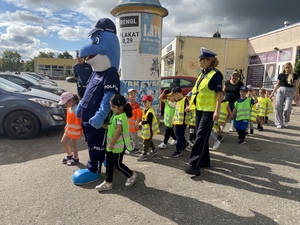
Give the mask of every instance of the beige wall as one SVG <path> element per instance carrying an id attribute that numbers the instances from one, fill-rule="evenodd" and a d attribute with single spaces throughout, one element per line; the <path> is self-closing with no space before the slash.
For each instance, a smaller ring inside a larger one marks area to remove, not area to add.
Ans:
<path id="1" fill-rule="evenodd" d="M 240 69 L 244 70 L 246 67 L 247 43 L 248 40 L 244 39 L 213 38 L 196 37 L 182 36 L 177 36 L 173 41 L 162 50 L 162 72 L 166 61 L 165 59 L 167 52 L 166 50 L 171 43 L 173 52 L 169 52 L 169 56 L 174 55 L 174 70 L 172 75 L 185 75 L 197 77 L 201 70 L 199 67 L 199 62 L 200 48 L 205 47 L 217 53 L 217 57 L 219 61 L 218 69 L 223 73 L 229 68 L 232 69 Z"/>
<path id="2" fill-rule="evenodd" d="M 288 48 L 293 47 L 295 48 L 294 51 L 296 51 L 296 47 L 296 46 L 300 45 L 300 24 L 298 23 L 293 25 L 292 25 L 261 35 L 251 38 L 249 38 L 249 43 L 247 53 L 248 51 L 248 55 L 252 55 L 254 54 L 272 51 L 274 50 L 274 47 L 277 47 L 279 49 L 284 49 Z"/>
<path id="3" fill-rule="evenodd" d="M 72 68 L 77 61 L 77 59 L 70 59 L 50 58 L 45 58 L 35 57 L 34 60 L 34 71 L 37 73 L 41 73 L 49 76 L 53 78 L 54 79 L 65 79 L 66 76 L 72 73 Z M 42 69 L 41 70 L 41 66 L 45 66 L 47 68 Z"/>

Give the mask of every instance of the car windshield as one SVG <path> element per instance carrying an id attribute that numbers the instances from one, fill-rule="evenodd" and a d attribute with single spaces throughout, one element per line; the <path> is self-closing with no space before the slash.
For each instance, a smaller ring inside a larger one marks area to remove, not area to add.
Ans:
<path id="1" fill-rule="evenodd" d="M 25 88 L 9 81 L 5 79 L 1 78 L 0 79 L 0 88 L 6 91 L 11 92 L 22 92 L 26 90 Z"/>
<path id="2" fill-rule="evenodd" d="M 22 77 L 32 83 L 39 85 L 40 85 L 40 84 L 37 79 L 36 79 L 32 77 L 29 76 L 31 75 L 24 74 L 26 75 Z"/>

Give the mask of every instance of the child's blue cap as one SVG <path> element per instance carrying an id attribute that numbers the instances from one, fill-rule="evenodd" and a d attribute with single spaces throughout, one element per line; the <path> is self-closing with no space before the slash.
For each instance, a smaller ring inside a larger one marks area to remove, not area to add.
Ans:
<path id="1" fill-rule="evenodd" d="M 240 89 L 240 91 L 243 91 L 248 92 L 248 88 L 245 86 L 241 86 Z"/>

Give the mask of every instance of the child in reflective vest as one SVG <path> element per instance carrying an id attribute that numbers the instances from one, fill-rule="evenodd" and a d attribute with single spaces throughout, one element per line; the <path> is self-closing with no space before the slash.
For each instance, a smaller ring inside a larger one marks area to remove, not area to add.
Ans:
<path id="1" fill-rule="evenodd" d="M 143 143 L 143 151 L 142 153 L 137 159 L 139 162 L 148 160 L 148 151 L 150 150 L 149 156 L 151 157 L 155 156 L 158 152 L 155 148 L 155 146 L 153 142 L 153 135 L 157 134 L 160 132 L 158 124 L 155 113 L 152 107 L 152 103 L 153 99 L 151 95 L 144 95 L 141 100 L 142 101 L 144 106 L 143 113 L 142 121 L 138 124 L 143 127 L 142 128 L 141 135 L 142 135 Z"/>
<path id="2" fill-rule="evenodd" d="M 257 123 L 257 113 L 258 115 L 257 107 L 257 103 L 253 104 L 251 111 L 250 118 L 248 125 L 247 132 L 250 127 L 250 134 L 254 134 L 254 125 L 252 124 Z M 250 97 L 250 99 L 253 94 L 257 95 L 256 94 L 255 89 L 254 91 L 252 85 L 247 85 L 248 90 L 247 97 Z M 255 93 L 252 93 L 253 92 Z"/>
<path id="3" fill-rule="evenodd" d="M 189 125 L 189 138 L 188 142 L 192 148 L 193 144 L 194 145 L 196 137 L 196 107 L 195 109 L 194 105 L 191 107 L 189 107 L 191 104 L 192 106 L 191 101 L 192 91 L 190 91 L 186 96 L 189 102 L 189 104 L 186 111 L 190 111 L 191 115 L 191 119 Z"/>
<path id="4" fill-rule="evenodd" d="M 262 88 L 259 91 L 258 104 L 257 102 L 258 116 L 258 124 L 257 128 L 259 131 L 263 131 L 264 119 L 267 116 L 268 112 L 269 98 L 266 98 L 266 90 Z"/>
<path id="5" fill-rule="evenodd" d="M 128 95 L 129 103 L 132 109 L 133 116 L 129 118 L 128 117 L 129 128 L 131 140 L 133 144 L 133 150 L 129 153 L 134 154 L 138 152 L 139 152 L 139 138 L 138 140 L 139 123 L 142 119 L 142 111 L 139 104 L 136 100 L 136 92 L 138 92 L 134 89 L 129 89 L 128 91 Z"/>
<path id="6" fill-rule="evenodd" d="M 264 123 L 267 124 L 268 122 L 268 117 L 270 113 L 273 113 L 273 110 L 272 99 L 270 98 L 271 92 L 272 91 L 266 90 L 266 95 L 265 95 L 267 99 L 268 108 L 267 113 L 267 114 L 264 118 Z"/>
<path id="7" fill-rule="evenodd" d="M 179 157 L 186 148 L 188 146 L 188 142 L 186 140 L 185 135 L 185 131 L 186 127 L 190 124 L 191 120 L 191 111 L 192 109 L 190 108 L 188 99 L 184 96 L 183 97 L 182 91 L 180 87 L 174 87 L 172 90 L 176 103 L 175 112 L 173 119 L 173 123 L 175 126 L 175 131 L 177 138 L 177 140 L 176 149 L 172 155 L 172 157 Z"/>
<path id="8" fill-rule="evenodd" d="M 125 185 L 127 188 L 133 185 L 137 177 L 137 173 L 131 170 L 123 163 L 123 159 L 124 153 L 126 149 L 130 151 L 132 150 L 130 137 L 129 132 L 128 118 L 132 117 L 132 110 L 130 105 L 126 101 L 125 97 L 116 93 L 110 100 L 110 104 L 113 114 L 110 118 L 107 126 L 108 130 L 107 135 L 106 160 L 106 180 L 94 188 L 100 192 L 105 191 L 112 189 L 113 173 L 113 169 L 114 167 L 123 173 L 127 178 Z"/>
<path id="9" fill-rule="evenodd" d="M 234 126 L 238 133 L 239 142 L 237 143 L 241 145 L 245 144 L 246 130 L 248 126 L 248 122 L 250 119 L 251 113 L 251 109 L 253 105 L 253 104 L 257 102 L 257 98 L 256 97 L 255 92 L 252 92 L 251 98 L 247 97 L 248 89 L 245 85 L 240 88 L 240 97 L 234 104 L 233 114 L 235 117 Z"/>
<path id="10" fill-rule="evenodd" d="M 159 100 L 162 102 L 164 102 L 164 118 L 165 132 L 164 139 L 162 143 L 158 145 L 158 148 L 163 149 L 167 148 L 168 141 L 171 136 L 173 140 L 171 141 L 170 145 L 176 145 L 177 141 L 177 138 L 174 131 L 173 126 L 172 120 L 174 116 L 176 103 L 174 99 L 173 93 L 168 89 L 165 89 L 161 95 L 159 96 Z M 163 98 L 166 97 L 167 97 L 167 99 Z"/>
<path id="11" fill-rule="evenodd" d="M 68 92 L 64 92 L 60 97 L 59 105 L 65 105 L 67 109 L 66 112 L 66 125 L 64 129 L 64 133 L 61 142 L 64 147 L 66 151 L 67 155 L 64 159 L 63 157 L 62 163 L 71 166 L 71 165 L 75 165 L 79 163 L 78 153 L 78 149 L 76 145 L 76 140 L 77 140 L 82 136 L 82 132 L 81 119 L 77 117 L 76 118 L 75 111 L 79 102 L 79 97 L 75 94 Z"/>
<path id="12" fill-rule="evenodd" d="M 217 137 L 217 139 L 221 142 L 222 142 L 224 138 L 222 134 L 223 132 L 224 127 L 225 129 L 227 119 L 228 117 L 232 118 L 232 112 L 229 106 L 229 103 L 226 99 L 222 100 L 220 108 L 220 113 L 219 118 L 216 125 Z M 214 127 L 213 128 L 214 130 Z M 217 147 L 217 144 L 216 145 Z"/>

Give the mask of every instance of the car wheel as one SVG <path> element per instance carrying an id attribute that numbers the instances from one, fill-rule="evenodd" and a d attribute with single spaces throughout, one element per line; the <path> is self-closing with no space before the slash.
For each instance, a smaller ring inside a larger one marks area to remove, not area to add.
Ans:
<path id="1" fill-rule="evenodd" d="M 38 120 L 32 113 L 24 111 L 19 111 L 11 113 L 7 118 L 6 118 L 4 126 L 6 134 L 10 137 L 14 139 L 27 139 L 32 138 L 37 135 L 40 129 L 40 125 Z"/>

